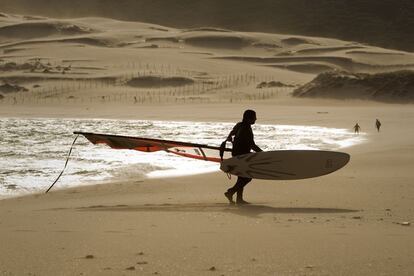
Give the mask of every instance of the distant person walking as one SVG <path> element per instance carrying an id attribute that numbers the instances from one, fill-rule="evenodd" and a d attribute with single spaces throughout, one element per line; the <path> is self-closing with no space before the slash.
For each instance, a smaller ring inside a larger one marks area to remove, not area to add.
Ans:
<path id="1" fill-rule="evenodd" d="M 254 137 L 251 125 L 255 124 L 256 118 L 257 120 L 255 111 L 251 110 L 246 110 L 243 115 L 243 120 L 235 125 L 232 130 L 229 134 L 226 140 L 233 143 L 232 152 L 232 156 L 235 156 L 250 153 L 252 149 L 257 152 L 263 151 L 256 145 L 254 141 Z M 237 192 L 236 201 L 237 204 L 249 204 L 243 198 L 243 193 L 244 187 L 253 179 L 239 176 L 234 186 L 228 190 L 224 193 L 225 197 L 229 200 L 230 204 L 234 204 L 233 196 Z"/>
<path id="2" fill-rule="evenodd" d="M 359 134 L 359 132 L 361 128 L 357 122 L 355 126 L 354 125 L 354 130 L 356 134 Z"/>
<path id="3" fill-rule="evenodd" d="M 376 123 L 375 123 L 377 131 L 379 132 L 380 131 L 381 123 L 378 119 L 376 119 Z"/>

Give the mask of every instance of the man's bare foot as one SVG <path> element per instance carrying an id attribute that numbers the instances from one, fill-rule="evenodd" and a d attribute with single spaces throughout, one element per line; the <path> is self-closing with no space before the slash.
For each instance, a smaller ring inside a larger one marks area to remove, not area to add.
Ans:
<path id="1" fill-rule="evenodd" d="M 238 199 L 236 202 L 237 205 L 247 205 L 252 203 L 246 201 L 242 199 Z"/>

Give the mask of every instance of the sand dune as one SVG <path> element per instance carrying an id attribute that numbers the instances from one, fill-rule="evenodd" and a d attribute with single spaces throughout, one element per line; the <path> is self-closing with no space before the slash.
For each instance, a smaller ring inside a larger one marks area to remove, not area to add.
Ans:
<path id="1" fill-rule="evenodd" d="M 145 38 L 145 40 L 146 42 L 161 41 L 173 42 L 176 43 L 180 42 L 180 39 L 176 37 L 147 37 L 149 38 Z"/>
<path id="2" fill-rule="evenodd" d="M 348 51 L 345 53 L 350 54 L 354 54 L 371 55 L 376 55 L 380 56 L 389 55 L 398 55 L 396 56 L 404 55 L 404 53 L 398 52 L 390 52 L 392 51 L 387 52 L 369 51 L 356 50 L 352 51 Z"/>
<path id="3" fill-rule="evenodd" d="M 273 41 L 278 39 L 270 40 L 255 34 L 247 34 L 235 32 L 228 30 L 224 31 L 206 27 L 206 28 L 179 31 L 174 35 L 159 37 L 148 37 L 144 39 L 149 42 L 154 41 L 167 41 L 177 43 L 182 42 L 195 47 L 239 50 L 248 47 L 267 48 L 269 49 L 280 48 L 281 46 Z"/>
<path id="4" fill-rule="evenodd" d="M 274 43 L 262 42 L 253 42 L 251 45 L 254 47 L 269 49 L 272 49 L 281 48 L 283 47 L 278 44 Z"/>
<path id="5" fill-rule="evenodd" d="M 251 40 L 246 37 L 235 35 L 216 35 L 213 34 L 209 35 L 198 35 L 190 36 L 183 38 L 184 42 L 194 46 L 212 48 L 220 48 L 239 49 L 243 48 L 247 46 L 251 45 Z"/>
<path id="6" fill-rule="evenodd" d="M 150 76 L 146 76 L 144 77 L 138 77 L 130 79 L 127 83 L 127 85 L 134 87 L 167 87 L 171 86 L 174 87 L 188 85 L 192 84 L 195 82 L 193 80 L 189 78 L 179 77 L 168 77 Z"/>
<path id="7" fill-rule="evenodd" d="M 11 34 L 10 41 L 0 44 L 3 53 L 15 53 L 15 56 L 3 55 L 4 63 L 0 66 L 5 73 L 1 78 L 6 81 L 15 81 L 40 86 L 43 82 L 66 80 L 74 83 L 66 86 L 59 89 L 64 91 L 85 85 L 76 82 L 86 80 L 94 83 L 94 87 L 105 86 L 106 92 L 92 91 L 93 95 L 103 95 L 118 94 L 115 90 L 133 88 L 139 90 L 126 90 L 131 100 L 145 92 L 138 89 L 162 87 L 169 88 L 180 87 L 189 81 L 193 87 L 189 92 L 184 92 L 188 98 L 198 97 L 202 93 L 219 99 L 232 101 L 233 89 L 242 90 L 242 98 L 253 99 L 259 97 L 248 87 L 256 87 L 260 82 L 273 80 L 288 83 L 304 84 L 312 79 L 318 73 L 334 70 L 345 70 L 351 72 L 378 72 L 413 68 L 414 58 L 410 53 L 402 54 L 399 58 L 380 63 L 378 58 L 370 54 L 355 53 L 347 54 L 350 49 L 364 48 L 364 52 L 388 52 L 383 49 L 333 39 L 261 33 L 244 33 L 212 27 L 185 29 L 179 29 L 138 22 L 126 22 L 110 19 L 93 17 L 61 20 L 43 18 L 34 20 L 27 19 L 23 16 L 13 15 L 4 19 L 9 22 L 1 27 L 4 34 Z M 198 75 L 201 70 L 211 76 L 206 80 L 201 80 Z M 31 58 L 41 59 L 43 63 L 34 63 Z M 27 32 L 32 26 L 34 31 L 28 36 Z M 176 76 L 180 81 L 167 81 Z M 165 91 L 169 96 L 174 93 Z M 85 92 L 78 97 L 85 97 Z M 238 77 L 230 77 L 236 73 Z M 261 95 L 263 99 L 269 96 Z M 138 81 L 137 76 L 143 77 Z M 46 51 L 52 55 L 45 55 Z M 122 65 L 116 66 L 121 61 Z"/>
<path id="8" fill-rule="evenodd" d="M 231 30 L 219 28 L 213 27 L 199 27 L 197 28 L 192 28 L 184 30 L 182 31 L 185 32 L 232 32 Z"/>
<path id="9" fill-rule="evenodd" d="M 40 44 L 61 43 L 71 43 L 76 44 L 96 46 L 103 47 L 107 47 L 124 46 L 118 39 L 112 37 L 92 36 L 83 36 L 81 37 L 65 37 L 51 38 L 49 37 L 42 39 L 24 40 L 24 41 L 8 43 L 0 45 L 0 49 L 10 49 L 10 47 L 25 45 L 36 45 Z"/>
<path id="10" fill-rule="evenodd" d="M 93 17 L 62 20 L 44 18 L 31 20 L 19 15 L 5 16 L 1 28 L 3 35 L 10 35 L 0 46 L 3 51 L 1 69 L 4 73 L 0 78 L 5 81 L 43 87 L 43 89 L 31 89 L 27 95 L 36 99 L 43 92 L 47 97 L 71 94 L 81 99 L 87 99 L 107 97 L 115 99 L 119 89 L 124 89 L 126 102 L 134 102 L 136 98 L 148 94 L 147 88 L 155 89 L 158 93 L 178 97 L 184 101 L 211 97 L 215 101 L 225 101 L 263 99 L 271 98 L 282 93 L 275 90 L 266 94 L 259 95 L 252 89 L 262 82 L 276 81 L 284 83 L 305 84 L 318 74 L 334 70 L 343 70 L 354 73 L 367 72 L 385 72 L 395 70 L 414 68 L 414 55 L 402 52 L 394 56 L 390 55 L 368 54 L 372 52 L 381 53 L 393 52 L 383 49 L 334 39 L 262 33 L 244 33 L 212 27 L 180 29 L 139 22 L 128 22 L 104 18 Z M 191 87 L 180 91 L 170 90 L 185 86 Z M 88 86 L 90 95 L 81 91 Z M 56 81 L 68 81 L 63 85 L 57 85 Z M 199 72 L 209 76 L 201 79 Z M 15 102 L 7 97 L 5 102 Z M 161 93 L 157 88 L 166 90 Z M 32 26 L 34 31 L 28 34 Z M 85 80 L 92 84 L 84 84 Z M 98 87 L 106 88 L 101 91 Z"/>
<path id="11" fill-rule="evenodd" d="M 331 72 L 318 75 L 315 79 L 294 91 L 293 95 L 297 97 L 320 97 L 346 99 L 368 99 L 381 101 L 402 102 L 414 102 L 414 71 L 395 71 L 395 72 L 372 74 L 352 74 L 341 72 Z"/>
<path id="12" fill-rule="evenodd" d="M 304 56 L 270 57 L 259 57 L 237 56 L 230 56 L 226 57 L 215 57 L 218 59 L 224 59 L 251 62 L 266 64 L 287 63 L 312 62 L 324 62 L 327 64 L 331 64 L 334 66 L 339 67 L 345 70 L 353 71 L 355 67 L 359 67 L 370 66 L 363 64 L 359 63 L 350 58 L 338 56 Z"/>
<path id="13" fill-rule="evenodd" d="M 290 38 L 285 38 L 280 41 L 283 43 L 291 46 L 295 46 L 303 44 L 311 44 L 318 45 L 318 43 L 312 40 L 307 38 L 295 37 L 288 37 Z"/>
<path id="14" fill-rule="evenodd" d="M 77 43 L 87 45 L 105 47 L 114 47 L 118 45 L 119 41 L 115 39 L 111 38 L 99 37 L 81 37 L 79 38 L 66 38 L 53 41 L 49 41 L 52 42 L 62 42 Z"/>
<path id="15" fill-rule="evenodd" d="M 351 46 L 343 46 L 329 47 L 325 47 L 309 48 L 303 49 L 296 51 L 296 54 L 324 54 L 337 51 L 351 50 L 354 49 L 362 49 L 366 47 L 362 46 L 355 46 L 349 45 Z"/>
<path id="16" fill-rule="evenodd" d="M 44 22 L 38 22 L 22 23 L 4 26 L 0 27 L 0 37 L 11 38 L 24 39 L 28 39 L 45 37 L 61 35 L 77 35 L 90 33 L 95 32 L 90 28 L 85 26 L 73 24 L 68 22 L 60 21 L 50 22 L 49 20 Z"/>
<path id="17" fill-rule="evenodd" d="M 213 58 L 252 62 L 267 65 L 273 63 L 272 67 L 284 68 L 295 71 L 314 73 L 314 74 L 332 69 L 339 69 L 351 72 L 358 72 L 375 71 L 379 72 L 384 71 L 389 71 L 401 69 L 413 69 L 414 63 L 404 64 L 378 64 L 366 63 L 355 60 L 353 58 L 341 56 L 289 56 L 267 57 L 232 56 L 228 56 L 226 57 L 215 57 Z"/>
<path id="18" fill-rule="evenodd" d="M 245 2 L 233 0 L 222 1 L 218 0 L 198 0 L 194 2 L 187 0 L 178 0 L 168 3 L 163 0 L 124 0 L 122 5 L 101 0 L 88 0 L 86 4 L 78 0 L 59 2 L 55 2 L 48 0 L 1 0 L 4 4 L 3 11 L 11 12 L 43 14 L 49 16 L 61 16 L 72 17 L 87 16 L 92 13 L 97 16 L 112 17 L 123 20 L 152 22 L 168 26 L 194 27 L 199 26 L 219 26 L 230 29 L 249 31 L 258 31 L 277 32 L 289 34 L 294 37 L 301 35 L 313 35 L 340 38 L 346 40 L 361 41 L 376 45 L 404 49 L 412 52 L 414 43 L 412 36 L 406 36 L 410 31 L 413 25 L 412 16 L 414 12 L 414 4 L 409 0 L 403 0 L 391 2 L 379 2 L 375 0 L 365 0 L 361 2 L 356 2 L 352 5 L 344 6 L 342 2 L 323 1 L 308 5 L 307 0 L 285 1 L 261 1 L 259 5 L 254 5 L 249 1 Z M 398 20 L 389 20 L 394 17 Z"/>
<path id="19" fill-rule="evenodd" d="M 323 72 L 327 72 L 335 70 L 339 70 L 343 68 L 333 65 L 334 64 L 319 62 L 293 62 L 291 63 L 273 64 L 268 66 L 284 69 L 290 70 L 298 72 L 314 74 L 318 74 Z"/>

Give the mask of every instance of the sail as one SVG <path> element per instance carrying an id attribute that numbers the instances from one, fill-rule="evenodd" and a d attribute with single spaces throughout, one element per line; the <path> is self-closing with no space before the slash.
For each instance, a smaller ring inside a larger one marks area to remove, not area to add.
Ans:
<path id="1" fill-rule="evenodd" d="M 185 157 L 208 161 L 219 162 L 221 161 L 220 154 L 220 147 L 184 142 L 166 140 L 147 138 L 124 136 L 103 134 L 82 132 L 74 132 L 74 134 L 82 135 L 94 144 L 105 144 L 114 149 L 127 149 L 145 152 L 149 152 L 164 151 Z M 229 153 L 232 149 L 224 148 L 225 156 L 229 158 Z"/>

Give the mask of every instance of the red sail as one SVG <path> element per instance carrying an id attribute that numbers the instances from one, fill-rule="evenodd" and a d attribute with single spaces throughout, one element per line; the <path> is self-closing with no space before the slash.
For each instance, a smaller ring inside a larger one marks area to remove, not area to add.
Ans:
<path id="1" fill-rule="evenodd" d="M 134 137 L 93 133 L 79 132 L 74 132 L 74 134 L 79 134 L 85 136 L 88 140 L 94 144 L 106 144 L 112 148 L 117 149 L 127 149 L 148 152 L 164 151 L 185 157 L 208 161 L 219 162 L 221 161 L 219 154 L 221 148 L 213 146 L 184 142 L 173 141 L 157 139 Z M 229 152 L 232 150 L 227 148 L 226 147 L 225 152 Z"/>

